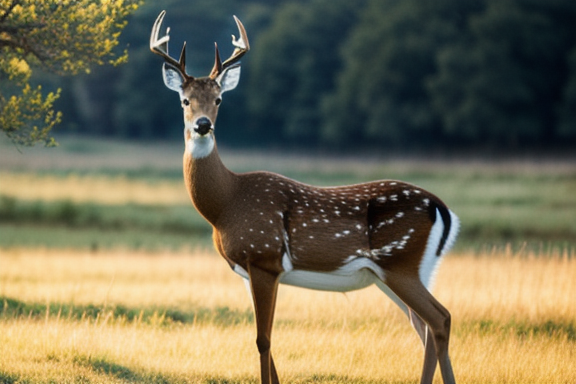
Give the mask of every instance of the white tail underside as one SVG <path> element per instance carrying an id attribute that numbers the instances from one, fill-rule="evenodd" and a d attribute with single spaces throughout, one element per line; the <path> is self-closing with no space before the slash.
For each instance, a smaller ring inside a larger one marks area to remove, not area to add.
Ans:
<path id="1" fill-rule="evenodd" d="M 449 211 L 451 220 L 450 225 L 450 231 L 443 247 L 440 251 L 440 255 L 437 255 L 438 248 L 443 234 L 446 223 L 443 221 L 439 211 L 437 209 L 436 214 L 436 220 L 431 230 L 429 235 L 425 252 L 422 258 L 419 270 L 419 277 L 424 286 L 430 291 L 434 283 L 434 279 L 442 258 L 452 246 L 454 243 L 459 230 L 459 218 L 451 211 Z"/>

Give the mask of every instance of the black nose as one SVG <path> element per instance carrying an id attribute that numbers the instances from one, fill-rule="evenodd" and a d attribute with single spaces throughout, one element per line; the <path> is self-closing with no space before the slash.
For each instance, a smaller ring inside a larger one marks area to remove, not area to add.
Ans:
<path id="1" fill-rule="evenodd" d="M 210 120 L 209 119 L 205 117 L 200 117 L 196 122 L 196 127 L 194 130 L 201 135 L 206 135 L 212 128 L 212 124 Z"/>

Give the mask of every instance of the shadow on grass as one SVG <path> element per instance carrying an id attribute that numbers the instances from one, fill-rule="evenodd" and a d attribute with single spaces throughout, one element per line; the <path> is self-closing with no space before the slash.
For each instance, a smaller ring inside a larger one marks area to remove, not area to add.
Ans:
<path id="1" fill-rule="evenodd" d="M 99 375 L 104 376 L 127 383 L 158 384 L 175 384 L 184 382 L 188 383 L 209 384 L 256 384 L 260 381 L 253 377 L 248 377 L 236 379 L 232 379 L 220 377 L 194 377 L 193 374 L 185 379 L 154 373 L 140 373 L 123 365 L 101 357 L 81 356 L 76 356 L 73 361 L 76 366 L 88 368 Z M 330 384 L 344 384 L 348 383 L 353 384 L 369 384 L 376 383 L 376 381 L 362 381 L 345 376 L 331 375 L 313 375 L 294 379 L 292 382 L 296 384 L 313 384 L 317 383 Z M 0 384 L 27 384 L 32 382 L 18 375 L 0 372 Z M 102 378 L 98 382 L 106 383 L 109 380 Z M 79 382 L 89 383 L 92 381 L 84 379 Z"/>
<path id="2" fill-rule="evenodd" d="M 556 322 L 549 320 L 544 322 L 532 323 L 525 321 L 516 321 L 512 320 L 506 323 L 489 320 L 482 320 L 463 324 L 461 329 L 466 331 L 473 330 L 477 331 L 480 335 L 497 334 L 508 334 L 511 332 L 516 335 L 519 339 L 525 339 L 534 336 L 542 336 L 553 339 L 558 338 L 565 338 L 571 342 L 576 342 L 576 323 L 572 322 Z"/>
<path id="3" fill-rule="evenodd" d="M 27 383 L 27 381 L 22 381 L 20 377 L 14 374 L 10 374 L 5 372 L 0 372 L 0 384 L 4 384 Z"/>
<path id="4" fill-rule="evenodd" d="M 112 320 L 131 322 L 137 322 L 165 326 L 176 323 L 187 324 L 199 323 L 204 324 L 212 324 L 220 326 L 231 326 L 255 322 L 252 310 L 239 311 L 225 307 L 217 307 L 213 308 L 199 307 L 186 311 L 175 308 L 160 308 L 156 307 L 142 308 L 132 308 L 120 305 L 107 306 L 63 304 L 59 303 L 44 304 L 40 303 L 29 303 L 7 297 L 0 296 L 0 318 L 4 319 L 25 317 L 32 318 L 40 318 L 51 317 L 78 320 L 86 319 L 95 321 Z"/>
<path id="5" fill-rule="evenodd" d="M 101 357 L 79 356 L 74 358 L 74 364 L 80 366 L 87 367 L 99 374 L 107 375 L 126 382 L 131 383 L 169 384 L 177 381 L 159 374 L 145 374 L 139 373 L 123 365 L 113 362 Z"/>

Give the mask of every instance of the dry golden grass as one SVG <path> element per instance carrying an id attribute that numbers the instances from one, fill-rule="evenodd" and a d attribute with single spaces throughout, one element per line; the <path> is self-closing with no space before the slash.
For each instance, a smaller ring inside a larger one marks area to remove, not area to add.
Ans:
<path id="1" fill-rule="evenodd" d="M 77 203 L 93 202 L 110 205 L 120 205 L 128 203 L 160 205 L 189 204 L 190 201 L 182 181 L 159 180 L 152 183 L 142 179 L 128 179 L 122 176 L 86 175 L 88 176 L 69 175 L 65 177 L 50 175 L 40 175 L 36 173 L 17 173 L 0 171 L 0 195 L 7 196 L 23 200 L 30 200 L 51 201 L 66 200 Z"/>
<path id="2" fill-rule="evenodd" d="M 0 249 L 0 297 L 51 307 L 51 315 L 10 315 L 5 308 L 0 321 L 0 381 L 40 383 L 57 382 L 165 382 L 257 382 L 258 360 L 255 344 L 255 327 L 250 317 L 240 316 L 238 322 L 220 323 L 208 320 L 183 322 L 166 321 L 164 314 L 172 307 L 184 312 L 226 309 L 241 316 L 251 305 L 244 284 L 219 257 L 207 252 L 151 253 L 118 250 L 95 254 L 64 250 Z M 576 303 L 573 298 L 576 287 L 576 259 L 557 254 L 539 257 L 502 252 L 478 255 L 468 254 L 450 255 L 441 267 L 435 290 L 436 295 L 453 313 L 451 353 L 457 379 L 464 383 L 573 383 L 576 376 Z M 345 294 L 318 292 L 283 286 L 280 290 L 273 341 L 273 349 L 282 382 L 318 382 L 343 383 L 384 382 L 411 383 L 419 379 L 422 350 L 416 335 L 400 311 L 379 291 L 373 288 Z M 104 310 L 97 316 L 79 318 L 56 314 L 55 307 L 89 307 L 112 308 L 120 305 L 138 310 L 156 309 L 154 316 L 130 318 Z"/>

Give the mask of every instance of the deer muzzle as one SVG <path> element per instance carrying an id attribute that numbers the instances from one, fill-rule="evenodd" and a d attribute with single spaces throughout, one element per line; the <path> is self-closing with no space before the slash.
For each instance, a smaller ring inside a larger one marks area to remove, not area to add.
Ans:
<path id="1" fill-rule="evenodd" d="M 203 136 L 209 133 L 213 128 L 212 122 L 206 117 L 202 117 L 197 120 L 194 129 L 195 133 L 196 131 L 199 135 Z"/>

